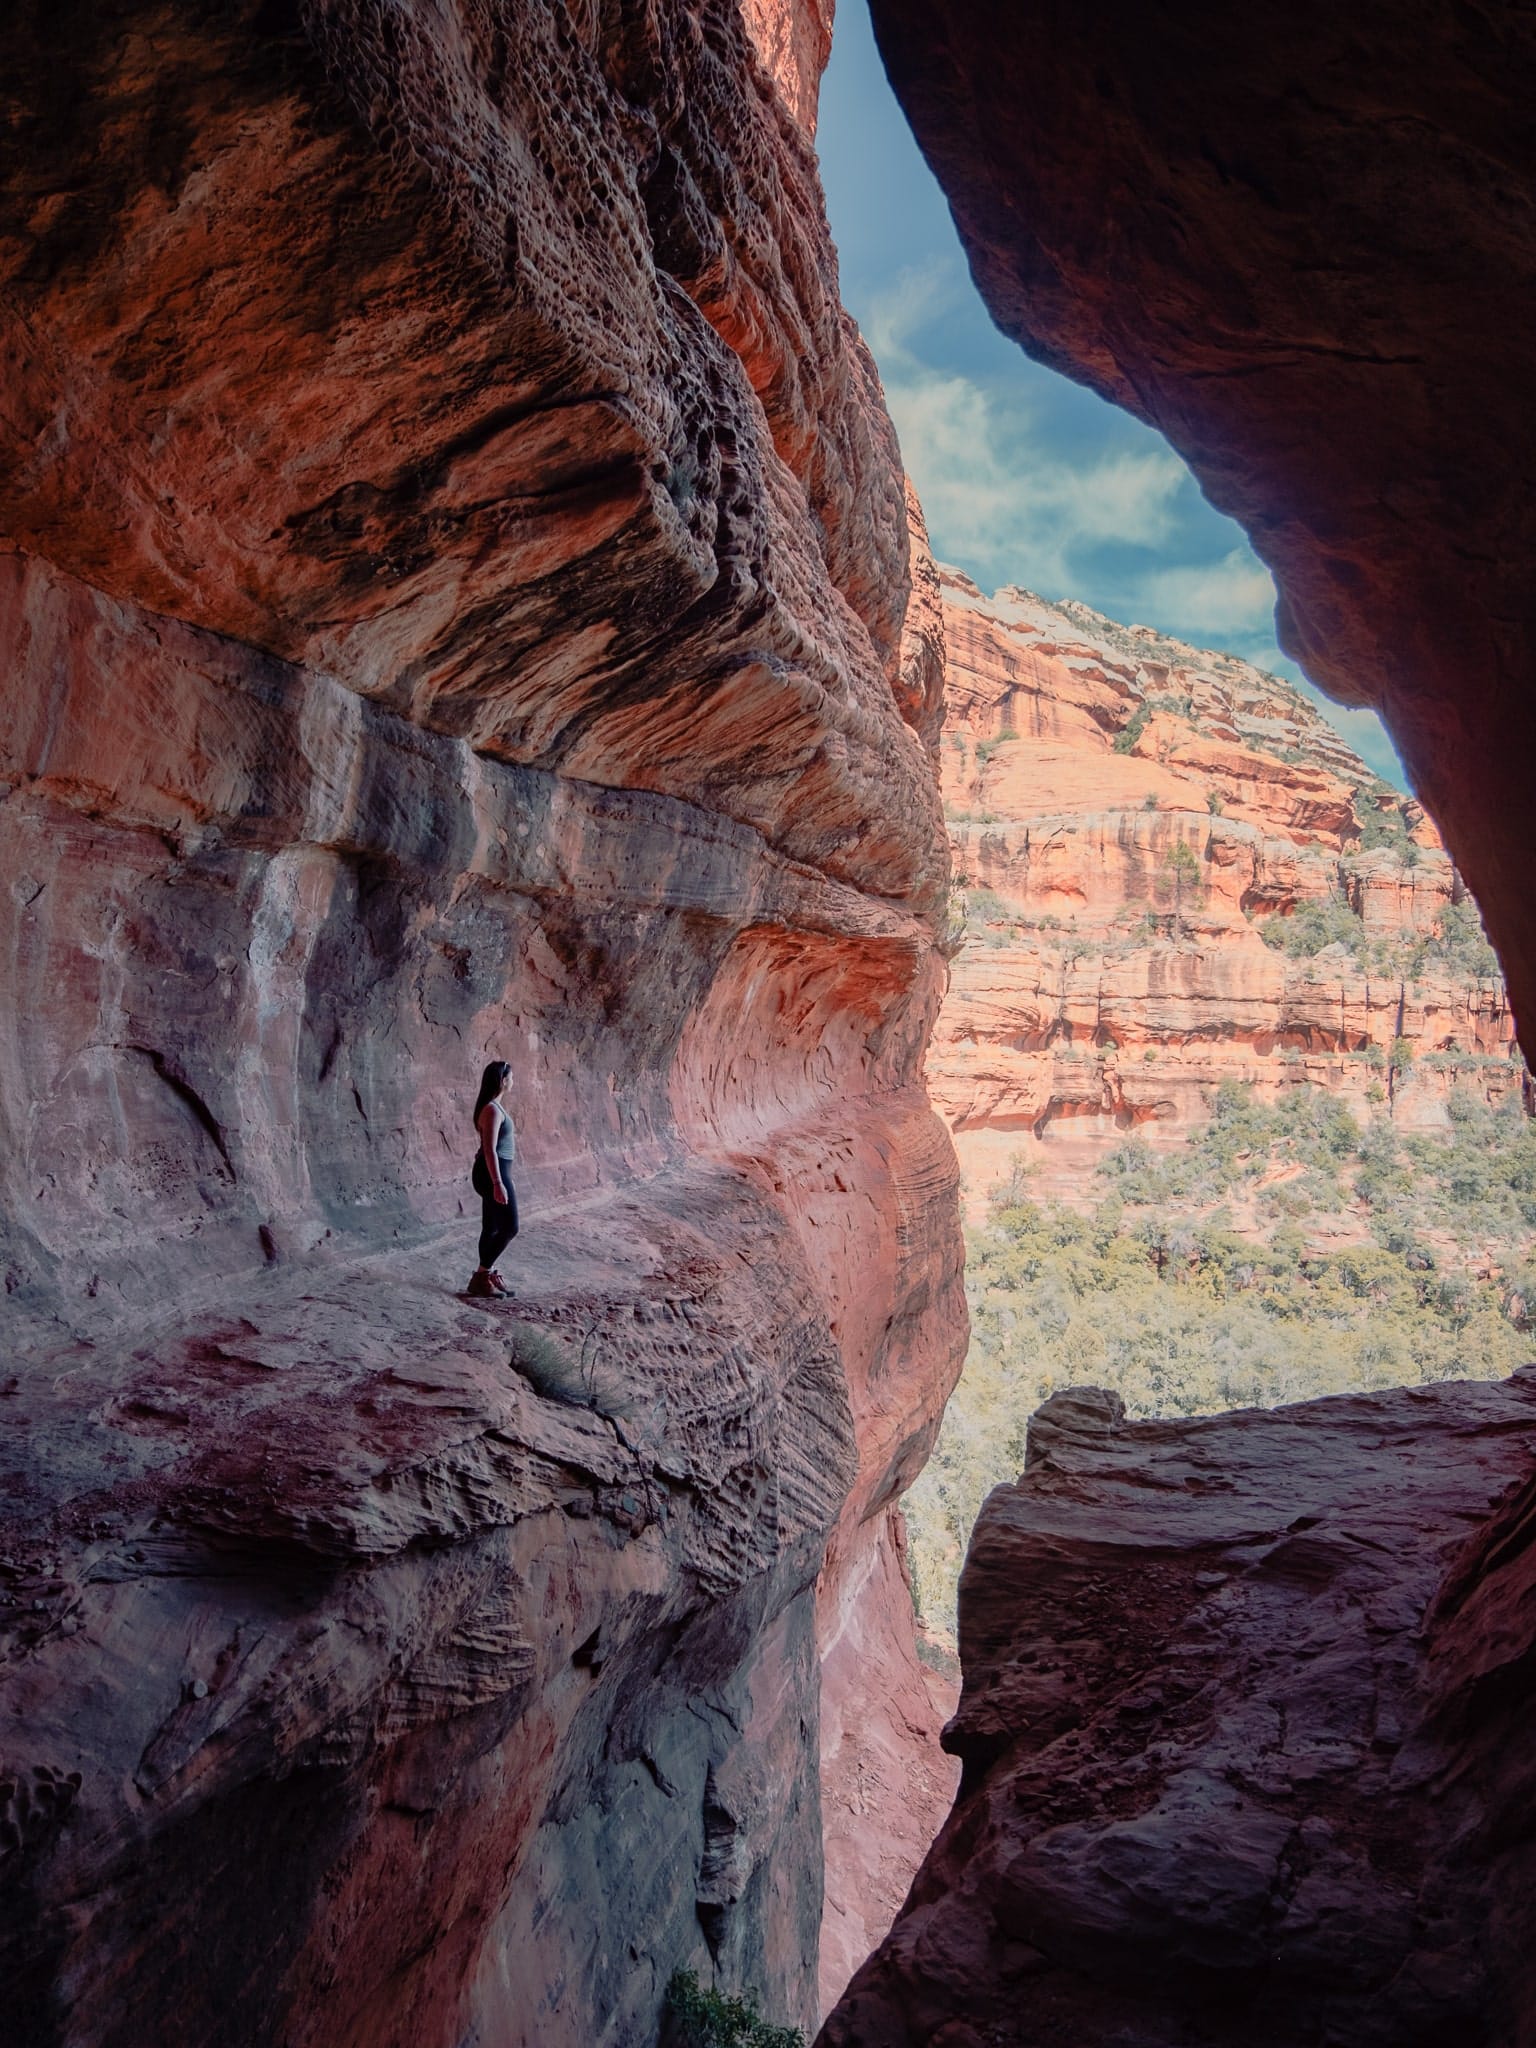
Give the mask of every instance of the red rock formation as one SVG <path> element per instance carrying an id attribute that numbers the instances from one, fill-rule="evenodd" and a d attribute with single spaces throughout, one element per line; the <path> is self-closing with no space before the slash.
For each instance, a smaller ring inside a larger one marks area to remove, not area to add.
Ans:
<path id="1" fill-rule="evenodd" d="M 827 1909 L 821 1929 L 820 1983 L 823 2011 L 831 2009 L 860 1965 L 887 1933 L 906 1897 L 913 1876 L 951 1809 L 959 1767 L 938 1748 L 937 1733 L 957 1705 L 958 1689 L 950 1679 L 920 1660 L 913 1637 L 912 1603 L 903 1532 L 865 1523 L 859 1558 L 846 1561 L 820 1622 L 823 1661 L 822 1790 L 827 1866 Z"/>
<path id="2" fill-rule="evenodd" d="M 1536 1376 L 1529 1370 L 1498 1386 L 1419 1389 L 1171 1423 L 1124 1424 L 1115 1397 L 1087 1389 L 1056 1396 L 1033 1418 L 1026 1474 L 990 1497 L 977 1526 L 960 1591 L 964 1696 L 945 1738 L 965 1765 L 961 1795 L 891 1938 L 860 1973 L 820 2039 L 826 2048 L 972 2048 L 1105 2040 L 1146 2048 L 1187 2041 L 1287 2048 L 1298 2041 L 1515 2043 L 1527 2037 L 1533 1985 L 1528 1912 L 1531 1682 L 1522 1609 L 1532 1598 L 1530 1470 L 1536 1451 Z"/>
<path id="3" fill-rule="evenodd" d="M 0 641 L 6 653 L 0 1208 L 7 1300 L 0 1910 L 9 2020 L 29 2043 L 565 2043 L 649 2038 L 671 1969 L 697 1962 L 786 2018 L 812 2018 L 822 1882 L 816 1615 L 840 1612 L 842 1572 L 889 1569 L 890 1503 L 920 1464 L 964 1343 L 952 1157 L 918 1073 L 943 969 L 933 939 L 947 868 L 930 755 L 929 621 L 908 618 L 908 506 L 873 368 L 840 308 L 807 128 L 825 26 L 816 9 L 736 11 L 659 3 L 608 17 L 530 7 L 120 0 L 82 15 L 26 4 L 0 30 L 11 112 L 0 201 Z M 526 1231 L 505 1262 L 518 1302 L 479 1310 L 453 1297 L 471 1261 L 466 1089 L 494 1053 L 514 1062 Z"/>
<path id="4" fill-rule="evenodd" d="M 1117 1143 L 1127 1128 L 1171 1141 L 1207 1114 L 1212 1091 L 1225 1078 L 1274 1094 L 1305 1080 L 1342 1097 L 1362 1116 L 1390 1084 L 1393 1117 L 1413 1127 L 1443 1123 L 1449 1090 L 1470 1085 L 1493 1100 L 1520 1090 L 1523 1074 L 1504 986 L 1476 937 L 1459 951 L 1439 939 L 1443 913 L 1468 901 L 1461 880 L 1419 807 L 1382 790 L 1333 729 L 1290 686 L 1239 661 L 1012 590 L 988 600 L 966 578 L 944 572 L 949 707 L 941 756 L 956 875 L 972 912 L 927 1065 L 934 1098 L 951 1123 L 978 1200 L 1028 1133 L 1044 1138 L 1063 1185 L 1086 1170 L 1085 1146 Z M 1296 959 L 1266 944 L 1260 927 L 1309 907 L 1329 907 L 1357 939 Z M 1391 844 L 1362 850 L 1366 820 L 1393 835 Z M 1401 1042 L 1412 1064 L 1389 1067 Z"/>
<path id="5" fill-rule="evenodd" d="M 892 81 L 948 197 L 979 288 L 1001 327 L 1037 356 L 1156 425 L 1190 464 L 1210 501 L 1242 522 L 1279 584 L 1282 644 L 1343 700 L 1376 704 L 1487 919 L 1527 1033 L 1536 1018 L 1536 835 L 1526 768 L 1536 743 L 1528 563 L 1536 549 L 1536 513 L 1524 481 L 1536 463 L 1536 419 L 1528 402 L 1536 248 L 1529 198 L 1536 162 L 1529 108 L 1536 85 L 1536 23 L 1523 8 L 1466 8 L 1447 0 L 1366 0 L 1349 8 L 1271 0 L 1234 9 L 1218 0 L 1112 0 L 1088 10 L 1035 0 L 872 0 L 874 25 Z"/>
<path id="6" fill-rule="evenodd" d="M 774 83 L 788 112 L 808 138 L 815 135 L 821 77 L 830 54 L 834 11 L 833 0 L 751 0 L 742 0 L 741 17 L 762 63 Z"/>

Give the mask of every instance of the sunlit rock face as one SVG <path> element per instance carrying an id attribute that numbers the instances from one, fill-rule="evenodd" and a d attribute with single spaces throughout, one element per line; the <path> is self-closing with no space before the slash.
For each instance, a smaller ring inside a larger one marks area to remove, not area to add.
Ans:
<path id="1" fill-rule="evenodd" d="M 1507 994 L 1462 881 L 1421 808 L 1385 788 L 1296 690 L 1236 659 L 1010 589 L 988 599 L 960 574 L 943 572 L 948 702 L 941 758 L 958 896 L 970 913 L 927 1067 L 935 1101 L 949 1119 L 978 1197 L 1030 1136 L 1049 1141 L 1038 1159 L 1065 1185 L 1128 1133 L 1177 1142 L 1208 1115 L 1213 1089 L 1228 1079 L 1272 1098 L 1302 1083 L 1324 1088 L 1364 1118 L 1383 1104 L 1402 1128 L 1443 1126 L 1450 1092 L 1468 1088 L 1495 1102 L 1518 1094 L 1524 1081 Z M 1280 942 L 1326 912 L 1310 951 L 1289 956 Z"/>
<path id="2" fill-rule="evenodd" d="M 1529 201 L 1536 151 L 1528 110 L 1536 84 L 1536 23 L 1526 10 L 1378 0 L 1350 7 L 1123 0 L 1078 11 L 1033 0 L 873 0 L 874 25 L 893 83 L 949 199 L 980 290 L 1002 327 L 1029 351 L 1157 425 L 1190 463 L 1211 501 L 1240 520 L 1280 583 L 1282 643 L 1329 689 L 1382 710 L 1420 792 L 1486 914 L 1526 1030 L 1536 1012 L 1536 838 L 1526 770 L 1536 734 L 1530 689 L 1533 415 L 1529 403 L 1536 238 Z"/>
<path id="3" fill-rule="evenodd" d="M 908 613 L 910 507 L 872 364 L 841 309 L 808 137 L 826 28 L 816 10 L 733 9 L 125 4 L 73 13 L 26 5 L 0 31 L 11 120 L 0 209 L 4 952 L 0 1162 L 6 1307 L 0 1881 L 8 2018 L 36 2043 L 615 2044 L 651 2038 L 670 1971 L 690 1963 L 787 2020 L 812 2020 L 822 1884 L 817 1617 L 844 1610 L 841 1573 L 889 1567 L 895 1496 L 921 1463 L 964 1344 L 952 1153 L 919 1078 L 944 966 L 933 940 L 948 868 L 931 758 L 933 619 Z M 505 1260 L 512 1307 L 456 1299 L 474 1260 L 468 1110 L 481 1063 L 511 1060 L 525 1231 Z"/>
<path id="4" fill-rule="evenodd" d="M 962 1794 L 889 1940 L 860 1974 L 821 2037 L 825 2048 L 1010 2048 L 1090 2040 L 1157 2048 L 1193 2041 L 1274 2048 L 1311 2040 L 1418 2048 L 1458 2038 L 1496 2045 L 1527 2039 L 1531 1999 L 1528 1626 L 1536 1368 L 1498 1386 L 1425 1388 L 1176 1422 L 1124 1423 L 1116 1397 L 1090 1389 L 1055 1395 L 1032 1420 L 1026 1473 L 991 1495 L 977 1524 L 960 1590 L 963 1701 L 945 1737 L 964 1763 Z"/>

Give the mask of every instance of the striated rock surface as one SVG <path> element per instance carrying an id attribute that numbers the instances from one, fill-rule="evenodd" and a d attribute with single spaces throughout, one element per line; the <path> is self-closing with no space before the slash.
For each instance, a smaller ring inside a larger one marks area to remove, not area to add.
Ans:
<path id="1" fill-rule="evenodd" d="M 820 2037 L 825 2048 L 962 2048 L 1109 2040 L 1140 2048 L 1191 2042 L 1282 2048 L 1313 2039 L 1407 2048 L 1464 2039 L 1499 2048 L 1528 2039 L 1533 1986 L 1527 1896 L 1531 1867 L 1530 1474 L 1536 1449 L 1536 1368 L 1496 1386 L 1444 1386 L 1189 1421 L 1125 1424 L 1114 1396 L 1083 1388 L 1055 1396 L 1033 1418 L 1024 1477 L 992 1494 L 979 1521 L 960 1590 L 964 1697 L 945 1738 L 965 1767 L 961 1794 L 889 1940 L 865 1967 Z"/>
<path id="2" fill-rule="evenodd" d="M 578 8 L 118 0 L 81 13 L 23 4 L 0 30 L 7 135 L 0 198 L 1 979 L 0 1242 L 10 1343 L 0 1384 L 0 1943 L 14 2037 L 42 2044 L 624 2044 L 650 2040 L 671 1970 L 691 1963 L 785 2020 L 814 2020 L 822 1875 L 818 1628 L 847 1610 L 845 1575 L 890 1572 L 894 1500 L 922 1461 L 965 1343 L 952 1152 L 919 1078 L 944 967 L 934 941 L 948 865 L 933 773 L 932 605 L 909 616 L 909 504 L 873 366 L 840 307 L 809 137 L 828 16 L 816 7 Z M 525 1231 L 505 1261 L 515 1304 L 470 1305 L 469 1101 L 481 1063 L 512 1060 Z"/>
<path id="3" fill-rule="evenodd" d="M 1456 0 L 1366 0 L 1347 9 L 1274 0 L 1234 9 L 1217 0 L 1114 0 L 1083 10 L 1039 0 L 873 0 L 873 20 L 891 80 L 949 200 L 979 288 L 1001 327 L 1028 350 L 1157 426 L 1191 466 L 1213 504 L 1240 520 L 1278 580 L 1282 645 L 1343 700 L 1375 704 L 1488 920 L 1526 1033 L 1536 1018 L 1536 836 L 1526 770 L 1536 740 L 1529 563 L 1536 546 L 1536 514 L 1524 482 L 1536 457 L 1536 422 L 1529 403 L 1536 273 L 1536 139 L 1528 114 L 1536 84 L 1536 19 L 1524 8 L 1463 6 Z"/>
<path id="4" fill-rule="evenodd" d="M 959 899 L 968 919 L 927 1068 L 935 1099 L 953 1125 L 974 1192 L 992 1182 L 1025 1135 L 1049 1139 L 1044 1156 L 1080 1178 L 1088 1146 L 1116 1143 L 1127 1129 L 1172 1142 L 1207 1114 L 1212 1089 L 1227 1078 L 1272 1095 L 1305 1081 L 1328 1089 L 1361 1114 L 1388 1095 L 1394 1120 L 1411 1128 L 1443 1123 L 1450 1090 L 1470 1086 L 1492 1101 L 1520 1091 L 1524 1074 L 1505 988 L 1463 883 L 1420 807 L 1386 789 L 1296 690 L 1240 661 L 1011 589 L 988 598 L 956 571 L 943 572 L 949 703 L 941 759 Z M 1272 942 L 1303 930 L 1308 912 L 1331 918 L 1312 952 L 1292 955 Z"/>
<path id="5" fill-rule="evenodd" d="M 821 1930 L 820 1988 L 824 2012 L 833 2006 L 855 1971 L 889 1931 L 916 1870 L 946 1818 L 958 1784 L 959 1766 L 939 1748 L 938 1734 L 958 1703 L 958 1686 L 918 1656 L 912 1628 L 913 1597 L 904 1529 L 867 1523 L 860 1556 L 846 1563 L 836 1588 L 837 1608 L 821 1618 L 823 1691 L 821 1751 L 827 1902 Z"/>

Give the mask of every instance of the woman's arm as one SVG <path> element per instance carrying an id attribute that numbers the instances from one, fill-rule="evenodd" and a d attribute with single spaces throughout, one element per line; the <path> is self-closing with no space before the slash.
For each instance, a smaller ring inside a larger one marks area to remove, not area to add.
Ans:
<path id="1" fill-rule="evenodd" d="M 497 1103 L 491 1102 L 482 1110 L 479 1122 L 482 1154 L 489 1176 L 493 1197 L 499 1204 L 506 1204 L 507 1197 L 501 1176 L 499 1156 L 495 1145 L 498 1129 L 497 1119 L 502 1113 Z"/>

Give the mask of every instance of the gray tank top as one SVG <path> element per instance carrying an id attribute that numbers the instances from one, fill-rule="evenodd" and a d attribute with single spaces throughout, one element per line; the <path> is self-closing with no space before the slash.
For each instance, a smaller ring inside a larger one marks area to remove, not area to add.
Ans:
<path id="1" fill-rule="evenodd" d="M 497 1136 L 496 1147 L 498 1158 L 504 1166 L 510 1166 L 515 1160 L 515 1135 L 510 1117 L 502 1110 Z"/>

